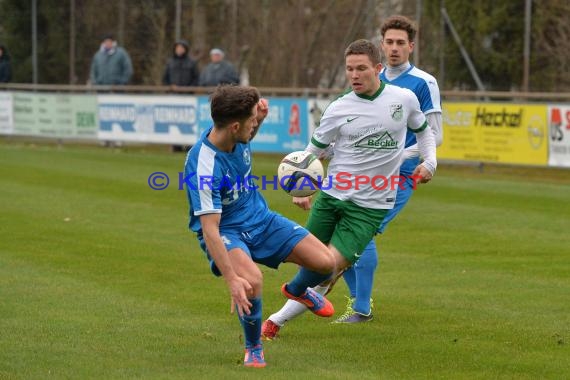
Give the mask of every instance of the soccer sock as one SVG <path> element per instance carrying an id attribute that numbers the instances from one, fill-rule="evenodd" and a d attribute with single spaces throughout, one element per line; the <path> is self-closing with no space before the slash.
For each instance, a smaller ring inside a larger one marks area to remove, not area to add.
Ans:
<path id="1" fill-rule="evenodd" d="M 295 276 L 286 286 L 287 291 L 291 294 L 297 297 L 302 295 L 308 287 L 313 287 L 323 282 L 331 277 L 331 274 L 321 274 L 307 269 L 302 266 Z"/>
<path id="2" fill-rule="evenodd" d="M 361 257 L 354 266 L 356 277 L 356 297 L 353 306 L 354 311 L 364 315 L 369 315 L 371 312 L 371 307 L 370 300 L 372 292 L 374 276 L 378 263 L 376 247 L 373 239 L 364 250 Z"/>
<path id="3" fill-rule="evenodd" d="M 308 310 L 306 306 L 296 301 L 292 300 L 288 300 L 280 310 L 273 314 L 268 318 L 274 323 L 281 327 L 288 321 L 293 319 L 302 314 L 307 310 Z"/>
<path id="4" fill-rule="evenodd" d="M 351 299 L 356 297 L 356 273 L 353 265 L 352 267 L 351 267 L 347 269 L 346 269 L 344 273 L 343 272 L 343 277 L 346 283 L 350 293 L 350 295 Z"/>
<path id="5" fill-rule="evenodd" d="M 244 331 L 246 349 L 261 344 L 261 337 L 262 315 L 262 302 L 261 298 L 254 298 L 249 300 L 252 305 L 250 309 L 250 314 L 248 315 L 244 313 L 243 318 L 238 315 L 238 319 L 239 319 Z"/>

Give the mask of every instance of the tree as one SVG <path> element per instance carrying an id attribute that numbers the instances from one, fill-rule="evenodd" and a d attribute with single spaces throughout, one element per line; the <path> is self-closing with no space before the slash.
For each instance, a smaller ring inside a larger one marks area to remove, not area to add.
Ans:
<path id="1" fill-rule="evenodd" d="M 534 3 L 532 38 L 531 69 L 530 88 L 534 90 L 547 91 L 567 91 L 570 86 L 570 25 L 567 18 L 570 13 L 570 3 L 566 0 L 543 0 L 540 4 Z"/>
<path id="2" fill-rule="evenodd" d="M 487 90 L 516 90 L 521 88 L 523 69 L 522 64 L 524 28 L 524 2 L 517 0 L 502 1 L 486 0 L 476 0 L 470 3 L 459 0 L 445 0 L 445 6 Z M 534 91 L 565 91 L 569 84 L 570 36 L 570 28 L 567 21 L 567 15 L 570 10 L 570 4 L 564 0 L 545 0 L 533 2 L 530 78 L 530 89 Z M 471 90 L 477 89 L 456 44 L 448 33 L 443 51 L 445 64 L 445 83 L 439 83 L 442 89 L 456 88 Z M 421 46 L 432 47 L 422 59 L 434 72 L 438 73 L 437 64 L 441 50 L 436 50 L 433 46 L 439 46 L 438 24 L 432 23 L 422 27 L 423 40 Z M 427 2 L 425 18 L 440 21 L 440 1 Z M 425 39 L 427 33 L 429 40 Z"/>
<path id="3" fill-rule="evenodd" d="M 203 68 L 209 61 L 208 51 L 215 46 L 226 50 L 226 57 L 240 68 L 248 71 L 251 85 L 267 87 L 341 87 L 345 85 L 343 71 L 343 51 L 350 42 L 358 38 L 377 39 L 379 24 L 389 15 L 399 13 L 415 18 L 418 1 L 414 0 L 182 0 L 182 37 L 190 41 L 192 54 Z M 171 54 L 174 40 L 175 0 L 120 0 L 112 2 L 93 0 L 75 0 L 76 72 L 78 83 L 85 83 L 88 78 L 91 60 L 98 48 L 103 34 L 114 33 L 131 56 L 134 68 L 133 84 L 160 84 L 163 67 Z M 445 6 L 485 86 L 490 90 L 505 90 L 518 89 L 522 81 L 522 66 L 524 15 L 524 2 L 519 0 L 476 0 L 469 2 L 458 0 L 445 0 Z M 566 0 L 533 1 L 531 68 L 530 89 L 537 91 L 566 91 L 570 83 L 570 29 L 566 15 L 570 13 L 570 3 Z M 40 83 L 69 83 L 69 43 L 70 19 L 69 2 L 38 1 L 38 55 Z M 445 46 L 441 46 L 440 19 L 440 0 L 423 1 L 419 38 L 415 43 L 420 49 L 422 68 L 441 77 L 439 61 L 443 53 L 445 64 L 445 80 L 439 83 L 441 88 L 475 89 L 475 85 L 455 43 L 447 33 Z M 31 82 L 31 0 L 0 0 L 0 38 L 13 55 L 14 82 Z"/>

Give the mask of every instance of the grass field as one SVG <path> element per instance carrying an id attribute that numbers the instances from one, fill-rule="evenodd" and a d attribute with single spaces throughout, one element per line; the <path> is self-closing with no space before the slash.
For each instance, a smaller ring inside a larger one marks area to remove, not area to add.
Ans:
<path id="1" fill-rule="evenodd" d="M 209 378 L 318 379 L 568 379 L 570 372 L 570 170 L 487 168 L 441 166 L 433 182 L 421 188 L 379 241 L 380 261 L 374 293 L 376 308 L 374 322 L 356 326 L 334 325 L 308 314 L 284 328 L 281 339 L 264 344 L 268 367 L 261 370 L 242 368 L 243 346 L 237 317 L 229 315 L 229 297 L 222 280 L 213 277 L 193 235 L 187 231 L 187 205 L 184 192 L 177 190 L 178 172 L 182 169 L 184 155 L 167 153 L 165 148 L 126 148 L 115 150 L 93 147 L 36 145 L 0 140 L 0 379 L 111 379 L 118 378 L 179 379 Z M 264 268 L 264 318 L 281 306 L 284 300 L 277 289 L 292 276 L 296 268 L 288 263 L 276 271 Z M 283 191 L 265 191 L 269 206 L 302 223 L 307 215 L 293 207 Z M 273 175 L 279 157 L 257 155 L 254 162 L 256 175 Z M 169 189 L 153 192 L 147 184 L 148 175 L 159 170 L 172 177 Z M 340 283 L 330 297 L 339 312 L 344 310 L 345 286 Z"/>

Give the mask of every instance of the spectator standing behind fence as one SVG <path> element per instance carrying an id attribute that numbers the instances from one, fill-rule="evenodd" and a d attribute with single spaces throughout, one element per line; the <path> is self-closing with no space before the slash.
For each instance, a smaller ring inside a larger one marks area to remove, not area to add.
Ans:
<path id="1" fill-rule="evenodd" d="M 199 75 L 198 64 L 189 55 L 189 43 L 183 39 L 175 42 L 173 49 L 173 55 L 168 61 L 166 65 L 162 80 L 164 85 L 169 85 L 174 88 L 185 86 L 199 86 Z M 172 152 L 182 152 L 187 151 L 183 145 L 172 145 L 171 148 Z"/>
<path id="2" fill-rule="evenodd" d="M 94 85 L 127 85 L 133 74 L 133 70 L 131 60 L 126 50 L 118 45 L 113 36 L 109 34 L 104 36 L 99 50 L 94 56 L 91 64 L 90 83 Z"/>
<path id="3" fill-rule="evenodd" d="M 189 45 L 187 41 L 183 40 L 179 40 L 174 44 L 173 51 L 173 55 L 167 63 L 163 77 L 163 84 L 174 86 L 199 86 L 199 72 L 197 64 L 189 55 Z"/>
<path id="4" fill-rule="evenodd" d="M 5 83 L 10 82 L 11 78 L 11 64 L 10 57 L 7 50 L 4 45 L 0 45 L 0 83 Z"/>
<path id="5" fill-rule="evenodd" d="M 200 76 L 200 86 L 213 87 L 222 84 L 239 84 L 239 76 L 236 69 L 233 64 L 224 59 L 225 54 L 220 48 L 215 48 L 210 51 L 210 57 L 211 61 L 202 72 Z"/>

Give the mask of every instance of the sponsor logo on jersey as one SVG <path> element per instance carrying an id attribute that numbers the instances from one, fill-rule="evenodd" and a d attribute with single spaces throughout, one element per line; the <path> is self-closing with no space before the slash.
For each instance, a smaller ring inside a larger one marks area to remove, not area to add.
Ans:
<path id="1" fill-rule="evenodd" d="M 355 145 L 355 147 L 360 147 L 373 149 L 388 150 L 398 150 L 398 142 L 394 140 L 388 132 L 384 132 L 383 134 L 378 134 L 372 135 L 360 140 Z"/>
<path id="2" fill-rule="evenodd" d="M 367 136 L 382 132 L 385 129 L 382 129 L 382 124 L 381 124 L 376 127 L 367 128 L 360 130 L 359 130 L 357 134 L 350 134 L 347 139 L 351 142 L 355 141 L 359 141 L 365 136 Z"/>
<path id="3" fill-rule="evenodd" d="M 391 116 L 394 121 L 401 121 L 403 117 L 403 105 L 400 103 L 396 104 L 390 104 L 390 112 Z"/>

